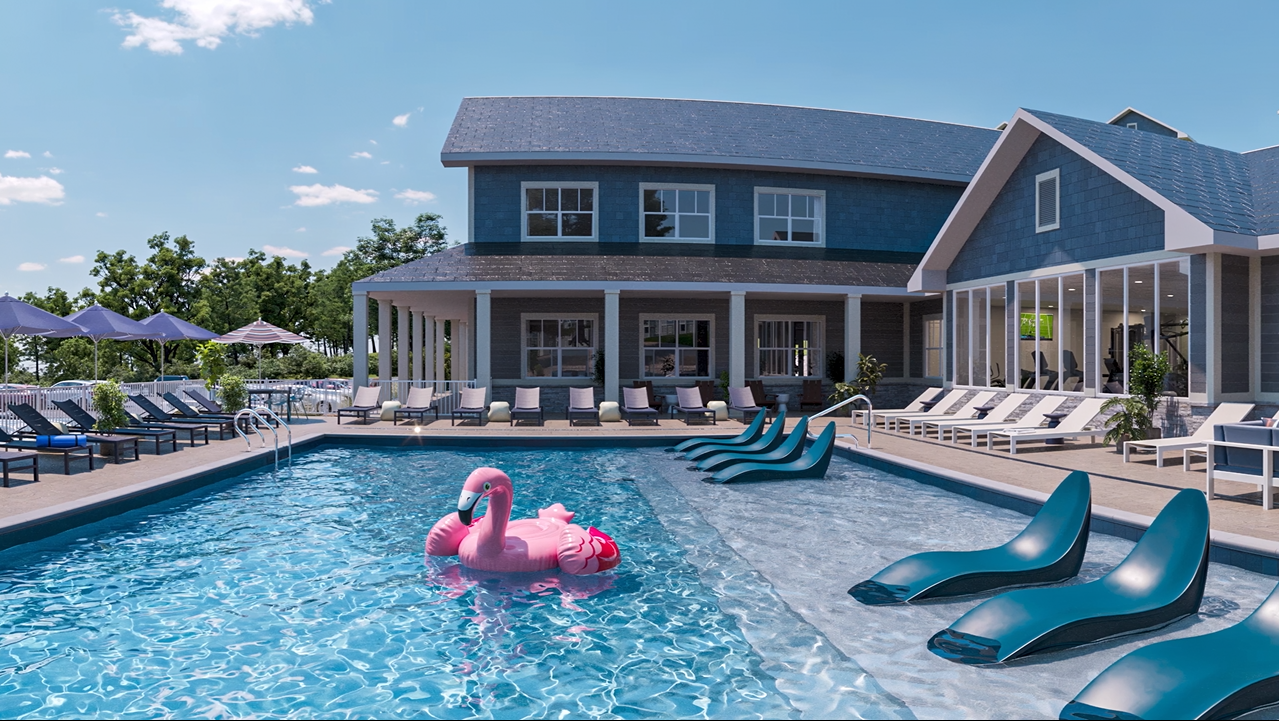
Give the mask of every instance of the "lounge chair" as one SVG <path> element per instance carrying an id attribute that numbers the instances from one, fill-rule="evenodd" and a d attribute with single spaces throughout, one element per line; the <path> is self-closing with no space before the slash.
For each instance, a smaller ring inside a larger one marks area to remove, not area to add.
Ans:
<path id="1" fill-rule="evenodd" d="M 174 393 L 169 392 L 162 394 L 162 398 L 177 412 L 180 417 L 191 419 L 206 419 L 233 420 L 236 415 L 228 413 L 202 413 L 193 408 Z"/>
<path id="2" fill-rule="evenodd" d="M 540 388 L 535 387 L 529 388 L 516 387 L 515 404 L 510 410 L 510 425 L 513 426 L 521 420 L 535 420 L 539 426 L 544 425 L 544 411 L 540 404 Z"/>
<path id="3" fill-rule="evenodd" d="M 160 456 L 163 443 L 170 443 L 173 451 L 177 451 L 177 444 L 176 431 L 169 429 L 151 429 L 131 427 L 110 428 L 109 433 L 113 435 L 129 435 L 136 436 L 142 439 L 151 439 L 155 445 L 155 454 Z M 67 415 L 71 422 L 80 432 L 89 433 L 93 431 L 97 421 L 88 411 L 73 401 L 69 400 L 54 400 L 53 404 Z"/>
<path id="4" fill-rule="evenodd" d="M 660 409 L 661 403 L 654 388 L 652 381 L 633 381 L 633 387 L 645 389 L 646 393 L 646 402 L 648 406 L 655 410 Z"/>
<path id="5" fill-rule="evenodd" d="M 896 430 L 898 419 L 906 419 L 926 416 L 930 416 L 934 419 L 946 415 L 945 411 L 949 410 L 970 392 L 965 389 L 953 389 L 922 411 L 893 411 L 875 412 L 874 417 L 875 421 L 883 424 L 886 430 Z"/>
<path id="6" fill-rule="evenodd" d="M 1077 407 L 1064 416 L 1055 427 L 1031 428 L 1014 428 L 992 431 L 987 434 L 987 449 L 993 449 L 996 438 L 1009 440 L 1010 455 L 1015 454 L 1018 442 L 1039 441 L 1064 443 L 1066 438 L 1091 437 L 1094 443 L 1098 434 L 1104 435 L 1106 430 L 1088 426 L 1098 414 L 1105 400 L 1100 398 L 1084 398 Z"/>
<path id="7" fill-rule="evenodd" d="M 961 405 L 955 412 L 947 415 L 954 420 L 974 419 L 981 413 L 978 409 L 986 406 L 996 395 L 996 391 L 983 391 L 975 394 Z M 936 415 L 920 417 L 899 417 L 896 421 L 896 426 L 899 431 L 902 420 L 908 424 L 908 434 L 914 436 L 917 427 L 923 435 L 924 424 L 937 419 Z"/>
<path id="8" fill-rule="evenodd" d="M 64 430 L 45 417 L 35 408 L 27 404 L 9 404 L 8 410 L 20 419 L 30 431 L 30 435 L 43 436 L 57 436 L 66 434 Z M 134 436 L 93 434 L 87 436 L 87 443 L 109 447 L 115 463 L 120 463 L 125 452 L 131 450 L 135 460 L 139 460 L 138 438 Z"/>
<path id="9" fill-rule="evenodd" d="M 1015 421 L 995 422 L 980 420 L 973 420 L 951 428 L 951 443 L 957 443 L 961 432 L 969 434 L 972 448 L 976 448 L 978 439 L 983 436 L 993 431 L 1015 428 L 1041 428 L 1046 421 L 1043 415 L 1054 412 L 1069 398 L 1059 395 L 1046 395 L 1041 397 L 1032 408 Z"/>
<path id="10" fill-rule="evenodd" d="M 736 411 L 742 413 L 744 422 L 750 422 L 755 416 L 768 414 L 768 409 L 755 403 L 754 395 L 749 387 L 739 387 L 737 388 L 729 388 L 729 411 Z"/>
<path id="11" fill-rule="evenodd" d="M 422 387 L 410 388 L 404 406 L 393 411 L 393 425 L 397 425 L 401 419 L 418 419 L 418 425 L 424 422 L 427 413 L 434 413 L 435 420 L 439 421 L 439 408 L 433 399 L 434 393 L 433 389 Z"/>
<path id="12" fill-rule="evenodd" d="M 126 410 L 125 415 L 129 422 L 129 428 L 171 430 L 176 434 L 187 434 L 190 447 L 195 447 L 197 435 L 203 440 L 203 445 L 209 445 L 208 425 L 181 423 L 169 423 L 145 422 Z"/>
<path id="13" fill-rule="evenodd" d="M 702 458 L 696 465 L 696 470 L 713 473 L 733 465 L 746 462 L 769 463 L 789 463 L 797 460 L 803 455 L 808 427 L 808 416 L 801 416 L 796 425 L 778 446 L 772 450 L 761 452 L 749 452 L 745 450 L 724 449 Z"/>
<path id="14" fill-rule="evenodd" d="M 182 391 L 208 413 L 221 414 L 225 415 L 229 413 L 223 406 L 215 401 L 204 393 L 196 389 L 188 388 Z"/>
<path id="15" fill-rule="evenodd" d="M 1204 493 L 1194 489 L 1183 489 L 1166 505 L 1125 559 L 1097 581 L 1065 587 L 1014 590 L 981 603 L 928 641 L 929 650 L 947 660 L 972 665 L 1002 663 L 1036 653 L 1063 649 L 1109 638 L 1156 629 L 1197 612 L 1202 599 L 1208 565 L 1209 535 L 1209 512 Z"/>
<path id="16" fill-rule="evenodd" d="M 755 441 L 732 448 L 732 452 L 759 453 L 766 453 L 774 450 L 784 442 L 784 436 L 786 412 L 782 411 L 765 431 Z M 685 451 L 685 459 L 696 461 L 724 451 L 720 446 L 706 444 Z"/>
<path id="17" fill-rule="evenodd" d="M 954 419 L 929 420 L 923 423 L 921 434 L 926 437 L 929 429 L 936 429 L 938 440 L 944 440 L 947 431 L 959 426 L 967 425 L 975 422 L 992 424 L 1004 423 L 1031 395 L 1023 393 L 1010 393 L 996 405 L 989 404 L 978 406 L 973 409 L 978 414 L 971 419 Z M 955 433 L 952 433 L 952 442 L 954 442 Z"/>
<path id="18" fill-rule="evenodd" d="M 40 446 L 35 439 L 19 439 L 0 429 L 0 448 L 31 451 L 62 455 L 64 462 L 64 474 L 70 475 L 69 464 L 72 456 L 82 456 L 87 457 L 90 471 L 94 470 L 92 445 L 87 444 L 83 446 L 67 447 L 58 447 Z"/>
<path id="19" fill-rule="evenodd" d="M 566 418 L 571 426 L 575 420 L 582 420 L 593 421 L 595 425 L 600 425 L 599 411 L 595 403 L 594 394 L 594 388 L 580 388 L 570 387 L 569 392 L 569 400 L 566 410 Z"/>
<path id="20" fill-rule="evenodd" d="M 763 407 L 774 411 L 776 407 L 776 395 L 768 394 L 765 390 L 762 380 L 751 380 L 747 382 L 747 387 L 751 389 L 754 399 L 754 405 Z"/>
<path id="21" fill-rule="evenodd" d="M 1279 703 L 1279 656 L 1274 652 L 1279 645 L 1279 586 L 1250 615 L 1238 624 L 1212 633 L 1154 643 L 1131 652 L 1102 671 L 1060 712 L 1061 719 L 1168 719 L 1177 718 L 1208 719 L 1240 718 L 1252 711 Z"/>
<path id="22" fill-rule="evenodd" d="M 474 419 L 480 425 L 485 425 L 485 401 L 487 397 L 487 388 L 462 388 L 460 394 L 459 406 L 451 412 L 451 425 L 455 425 L 458 420 Z"/>
<path id="23" fill-rule="evenodd" d="M 337 416 L 337 424 L 340 426 L 343 416 L 351 416 L 359 418 L 363 424 L 368 424 L 371 413 L 381 413 L 381 403 L 379 402 L 380 390 L 374 387 L 362 386 L 356 390 L 351 406 L 338 409 Z"/>
<path id="24" fill-rule="evenodd" d="M 706 480 L 717 483 L 824 478 L 833 454 L 835 438 L 835 423 L 831 421 L 798 460 L 787 462 L 747 462 L 730 466 L 717 472 Z"/>
<path id="25" fill-rule="evenodd" d="M 759 413 L 744 432 L 732 438 L 692 438 L 684 441 L 669 450 L 673 452 L 684 453 L 705 446 L 712 446 L 725 450 L 734 450 L 738 447 L 747 445 L 757 440 L 762 436 L 767 418 L 766 414 Z"/>
<path id="26" fill-rule="evenodd" d="M 150 420 L 166 424 L 189 424 L 218 428 L 220 441 L 234 434 L 234 420 L 213 418 L 191 419 L 174 416 L 166 412 L 147 397 L 140 395 L 129 395 L 128 398 L 146 414 Z"/>
<path id="27" fill-rule="evenodd" d="M 1123 454 L 1125 463 L 1130 462 L 1130 454 L 1133 449 L 1149 449 L 1155 451 L 1156 467 L 1163 467 L 1164 453 L 1169 452 L 1182 452 L 1189 448 L 1205 448 L 1205 442 L 1213 438 L 1213 429 L 1216 425 L 1238 423 L 1244 420 L 1255 406 L 1249 403 L 1221 403 L 1204 421 L 1194 433 L 1186 437 L 1128 441 L 1124 443 Z"/>
<path id="28" fill-rule="evenodd" d="M 818 380 L 804 380 L 802 384 L 802 390 L 799 405 L 800 410 L 812 408 L 819 410 L 826 406 L 826 398 L 822 386 L 822 381 Z"/>
<path id="29" fill-rule="evenodd" d="M 636 421 L 646 421 L 651 420 L 654 425 L 659 425 L 658 411 L 650 406 L 647 389 L 640 387 L 638 388 L 623 388 L 623 402 L 621 410 L 622 417 L 627 421 L 628 425 L 634 425 Z"/>
<path id="30" fill-rule="evenodd" d="M 1062 582 L 1078 574 L 1087 548 L 1091 511 L 1090 481 L 1086 472 L 1074 471 L 1061 482 L 1028 525 L 1013 539 L 999 547 L 974 551 L 939 551 L 919 553 L 899 560 L 849 590 L 849 594 L 865 605 L 883 605 L 980 593 L 1004 587 Z"/>
<path id="31" fill-rule="evenodd" d="M 678 401 L 676 408 L 672 409 L 671 414 L 681 413 L 686 425 L 690 424 L 690 419 L 694 417 L 710 420 L 712 424 L 717 424 L 715 411 L 708 409 L 703 405 L 700 391 L 696 388 L 676 388 Z"/>
<path id="32" fill-rule="evenodd" d="M 888 409 L 877 412 L 878 414 L 895 412 L 900 413 L 911 413 L 923 411 L 926 407 L 930 407 L 933 402 L 940 399 L 944 394 L 943 388 L 929 387 L 902 409 Z M 852 415 L 854 425 L 859 418 L 864 419 L 872 412 L 867 409 L 853 409 Z"/>

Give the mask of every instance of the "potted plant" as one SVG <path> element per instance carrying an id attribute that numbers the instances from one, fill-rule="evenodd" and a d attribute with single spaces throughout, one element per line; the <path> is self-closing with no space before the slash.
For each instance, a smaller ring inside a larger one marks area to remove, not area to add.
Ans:
<path id="1" fill-rule="evenodd" d="M 719 375 L 718 385 L 722 392 L 723 398 L 726 402 L 730 400 L 729 387 L 730 389 L 730 376 L 728 371 L 722 371 Z"/>
<path id="2" fill-rule="evenodd" d="M 887 364 L 881 363 L 873 356 L 860 354 L 858 359 L 857 366 L 858 373 L 856 379 L 850 383 L 836 382 L 834 391 L 829 397 L 830 401 L 835 404 L 859 394 L 870 396 L 876 391 L 878 383 L 882 381 L 883 375 L 887 368 Z M 848 413 L 850 408 L 846 407 L 839 412 Z"/>
<path id="3" fill-rule="evenodd" d="M 221 377 L 220 393 L 221 403 L 228 412 L 235 412 L 246 407 L 248 403 L 247 393 L 244 378 L 238 375 L 233 374 Z"/>
<path id="4" fill-rule="evenodd" d="M 127 427 L 129 423 L 125 408 L 126 398 L 124 391 L 116 380 L 108 380 L 95 385 L 92 392 L 93 402 L 98 414 L 98 420 L 93 428 L 101 432 L 109 432 L 114 429 Z M 110 446 L 103 444 L 102 448 L 105 453 Z"/>
<path id="5" fill-rule="evenodd" d="M 1129 396 L 1111 398 L 1101 408 L 1102 413 L 1114 411 L 1105 423 L 1108 430 L 1102 442 L 1106 445 L 1117 442 L 1119 451 L 1123 451 L 1123 443 L 1129 440 L 1144 440 L 1161 436 L 1161 429 L 1153 429 L 1153 419 L 1162 400 L 1165 381 L 1171 367 L 1166 353 L 1156 354 L 1143 344 L 1130 348 Z"/>
<path id="6" fill-rule="evenodd" d="M 207 391 L 212 391 L 220 379 L 226 372 L 227 368 L 226 359 L 226 346 L 212 341 L 208 341 L 199 345 L 196 350 L 196 357 Z"/>

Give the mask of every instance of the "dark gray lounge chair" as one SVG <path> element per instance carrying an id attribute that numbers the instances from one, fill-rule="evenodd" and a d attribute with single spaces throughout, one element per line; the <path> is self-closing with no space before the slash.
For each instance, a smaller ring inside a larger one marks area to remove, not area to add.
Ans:
<path id="1" fill-rule="evenodd" d="M 131 428 L 171 430 L 178 434 L 186 434 L 188 438 L 190 447 L 195 447 L 197 436 L 202 439 L 204 446 L 209 444 L 208 426 L 203 424 L 183 423 L 171 423 L 149 422 L 141 420 L 126 410 L 125 414 L 128 419 Z"/>
<path id="2" fill-rule="evenodd" d="M 749 422 L 756 416 L 760 414 L 768 415 L 769 409 L 755 403 L 754 393 L 748 385 L 747 387 L 729 388 L 729 411 L 736 411 L 742 413 L 744 422 Z"/>
<path id="3" fill-rule="evenodd" d="M 380 392 L 378 388 L 365 386 L 357 389 L 351 406 L 338 409 L 337 415 L 337 424 L 340 425 L 343 417 L 348 416 L 358 417 L 362 423 L 368 424 L 371 413 L 381 413 L 381 405 L 378 400 Z"/>
<path id="4" fill-rule="evenodd" d="M 19 439 L 0 429 L 0 448 L 31 451 L 54 454 L 62 454 L 64 462 L 64 474 L 70 475 L 69 463 L 73 455 L 87 457 L 90 471 L 94 470 L 92 445 L 65 448 L 59 447 L 39 447 L 34 439 Z"/>
<path id="5" fill-rule="evenodd" d="M 594 388 L 569 388 L 569 401 L 566 412 L 566 416 L 571 426 L 575 420 L 582 420 L 593 421 L 595 425 L 600 425 L 599 412 L 594 399 Z"/>
<path id="6" fill-rule="evenodd" d="M 514 406 L 510 410 L 510 425 L 514 425 L 521 420 L 535 420 L 539 426 L 544 425 L 544 412 L 540 404 L 540 387 L 527 388 L 517 387 Z"/>
<path id="7" fill-rule="evenodd" d="M 10 404 L 7 409 L 19 418 L 30 429 L 30 435 L 47 436 L 65 435 L 65 432 L 33 407 L 27 404 Z M 115 463 L 120 463 L 125 452 L 131 450 L 135 460 L 139 460 L 138 438 L 133 436 L 93 434 L 86 437 L 89 444 L 109 447 Z"/>
<path id="8" fill-rule="evenodd" d="M 151 439 L 155 445 L 155 454 L 160 456 L 163 443 L 169 443 L 173 451 L 177 450 L 176 431 L 169 429 L 150 429 L 131 427 L 111 428 L 109 433 L 116 435 L 136 436 L 140 439 Z M 67 415 L 72 423 L 80 432 L 91 433 L 98 422 L 88 411 L 73 401 L 69 400 L 54 400 L 53 404 Z"/>
<path id="9" fill-rule="evenodd" d="M 628 425 L 633 425 L 638 421 L 650 421 L 655 425 L 659 425 L 658 411 L 650 407 L 648 397 L 648 389 L 642 388 L 623 388 L 623 403 L 621 409 L 622 417 L 627 421 Z"/>
<path id="10" fill-rule="evenodd" d="M 433 413 L 435 420 L 439 420 L 439 408 L 433 399 L 434 392 L 432 388 L 419 387 L 410 389 L 404 406 L 393 411 L 393 425 L 398 425 L 401 419 L 418 419 L 418 425 L 425 421 L 426 414 Z"/>
<path id="11" fill-rule="evenodd" d="M 129 399 L 143 411 L 151 420 L 167 424 L 190 424 L 208 427 L 216 427 L 219 431 L 219 440 L 225 439 L 230 435 L 234 435 L 234 421 L 230 419 L 207 418 L 191 419 L 174 416 L 165 411 L 147 397 L 140 395 L 129 395 Z"/>
<path id="12" fill-rule="evenodd" d="M 484 425 L 486 409 L 484 404 L 487 397 L 487 388 L 462 388 L 460 394 L 459 406 L 452 411 L 451 418 L 451 425 L 455 425 L 458 419 L 465 420 L 473 418 L 479 425 Z"/>
<path id="13" fill-rule="evenodd" d="M 196 402 L 202 408 L 209 413 L 226 415 L 228 412 L 225 408 L 204 393 L 193 388 L 184 389 L 184 393 Z"/>
<path id="14" fill-rule="evenodd" d="M 221 419 L 230 420 L 234 419 L 235 414 L 227 413 L 202 413 L 193 408 L 175 394 L 170 392 L 162 393 L 162 398 L 177 412 L 180 417 L 191 419 Z"/>
<path id="15" fill-rule="evenodd" d="M 690 424 L 691 419 L 695 417 L 704 420 L 709 419 L 712 424 L 717 424 L 715 411 L 706 408 L 702 402 L 702 395 L 699 388 L 676 388 L 678 402 L 676 408 L 672 409 L 672 416 L 676 413 L 681 414 L 686 425 Z"/>

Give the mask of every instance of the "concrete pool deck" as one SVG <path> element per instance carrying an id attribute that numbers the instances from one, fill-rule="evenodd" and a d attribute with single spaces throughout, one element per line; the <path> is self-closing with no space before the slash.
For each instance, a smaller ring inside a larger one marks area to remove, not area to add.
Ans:
<path id="1" fill-rule="evenodd" d="M 989 451 L 882 431 L 874 432 L 871 457 L 1007 495 L 1031 499 L 1050 492 L 1069 470 L 1086 470 L 1092 478 L 1094 502 L 1101 518 L 1116 518 L 1140 529 L 1179 489 L 1204 487 L 1203 463 L 1191 473 L 1182 472 L 1180 462 L 1156 469 L 1151 455 L 1134 456 L 1134 462 L 1126 464 L 1114 449 L 1075 440 L 1064 446 L 1026 445 L 1013 457 L 1005 450 Z M 194 473 L 209 473 L 248 462 L 269 463 L 272 455 L 271 436 L 266 432 L 267 447 L 263 450 L 254 436 L 252 452 L 247 452 L 243 439 L 235 438 L 163 454 L 143 453 L 141 460 L 103 466 L 100 457 L 92 474 L 83 461 L 72 463 L 72 476 L 62 475 L 59 456 L 42 457 L 41 483 L 31 483 L 29 473 L 14 472 L 10 488 L 0 488 L 0 538 L 17 528 L 38 525 L 44 519 L 74 514 L 79 507 L 98 506 L 178 482 Z M 338 425 L 332 417 L 308 419 L 292 425 L 294 443 L 313 442 L 325 436 L 349 439 L 395 437 L 474 441 L 478 439 L 544 438 L 557 440 L 621 438 L 640 439 L 677 438 L 692 435 L 733 435 L 745 427 L 735 420 L 713 425 L 686 426 L 682 421 L 663 419 L 658 427 L 611 423 L 600 426 L 571 426 L 564 420 L 548 420 L 543 427 L 491 423 L 484 426 L 451 426 L 446 419 L 419 427 L 382 422 Z M 1210 502 L 1213 531 L 1230 546 L 1279 559 L 1279 513 L 1261 510 L 1258 490 L 1249 484 L 1218 482 L 1218 497 Z M 848 433 L 848 418 L 840 418 L 840 433 Z M 857 428 L 855 437 L 864 442 L 866 430 Z M 1279 562 L 1268 572 L 1279 573 Z"/>

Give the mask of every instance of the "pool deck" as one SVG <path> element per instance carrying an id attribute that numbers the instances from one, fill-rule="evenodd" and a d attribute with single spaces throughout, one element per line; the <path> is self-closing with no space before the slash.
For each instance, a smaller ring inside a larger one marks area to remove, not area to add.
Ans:
<path id="1" fill-rule="evenodd" d="M 1005 449 L 993 451 L 876 430 L 872 444 L 873 453 L 884 460 L 911 465 L 965 483 L 989 482 L 987 488 L 1028 491 L 1030 499 L 1049 492 L 1071 470 L 1086 470 L 1092 478 L 1094 502 L 1104 514 L 1130 517 L 1137 526 L 1149 521 L 1179 489 L 1204 487 L 1203 463 L 1197 463 L 1192 472 L 1183 472 L 1180 459 L 1170 459 L 1163 469 L 1156 468 L 1152 455 L 1134 455 L 1134 462 L 1126 464 L 1114 449 L 1083 441 L 1069 441 L 1065 447 L 1024 444 L 1013 457 Z M 261 463 L 272 455 L 269 432 L 265 450 L 254 437 L 252 452 L 239 437 L 192 448 L 182 444 L 179 451 L 153 455 L 147 442 L 141 460 L 103 466 L 101 457 L 91 474 L 83 461 L 73 462 L 71 476 L 62 475 L 60 457 L 42 457 L 41 483 L 32 483 L 28 472 L 14 471 L 10 488 L 0 488 L 0 534 L 18 525 L 28 527 L 50 517 L 65 516 L 79 508 L 142 493 L 197 472 L 208 472 L 255 457 Z M 548 420 L 543 427 L 491 423 L 484 426 L 451 426 L 446 419 L 419 427 L 381 422 L 337 425 L 331 417 L 298 422 L 292 426 L 295 443 L 326 434 L 352 438 L 397 436 L 470 439 L 485 438 L 678 438 L 698 434 L 733 435 L 745 427 L 736 420 L 713 425 L 686 426 L 682 421 L 662 419 L 660 426 L 628 426 L 623 423 L 570 427 L 565 420 Z M 1213 529 L 1220 535 L 1241 536 L 1242 545 L 1257 553 L 1279 558 L 1279 510 L 1268 512 L 1261 509 L 1258 490 L 1250 484 L 1218 482 L 1218 497 L 1210 503 Z M 840 433 L 849 433 L 849 419 L 840 418 Z M 855 429 L 856 438 L 864 441 L 865 429 Z"/>

